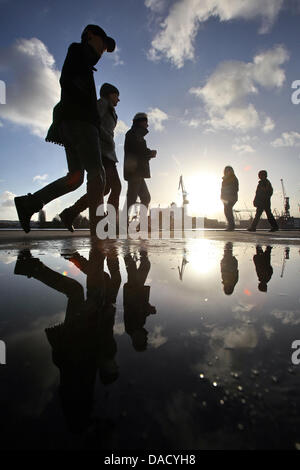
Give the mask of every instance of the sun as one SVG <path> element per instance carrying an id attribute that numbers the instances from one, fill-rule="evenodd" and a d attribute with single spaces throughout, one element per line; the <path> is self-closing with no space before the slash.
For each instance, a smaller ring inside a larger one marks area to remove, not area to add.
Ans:
<path id="1" fill-rule="evenodd" d="M 220 176 L 213 173 L 205 172 L 200 172 L 192 175 L 184 177 L 184 182 L 187 193 L 187 198 L 189 202 L 189 212 L 191 215 L 206 216 L 210 216 L 223 211 L 223 205 L 220 199 L 221 185 L 221 181 Z"/>

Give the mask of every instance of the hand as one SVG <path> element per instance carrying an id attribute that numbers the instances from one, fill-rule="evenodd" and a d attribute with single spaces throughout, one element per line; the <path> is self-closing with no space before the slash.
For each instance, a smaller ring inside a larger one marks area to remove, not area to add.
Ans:
<path id="1" fill-rule="evenodd" d="M 151 158 L 155 158 L 157 154 L 157 151 L 156 150 L 152 150 L 151 153 Z"/>

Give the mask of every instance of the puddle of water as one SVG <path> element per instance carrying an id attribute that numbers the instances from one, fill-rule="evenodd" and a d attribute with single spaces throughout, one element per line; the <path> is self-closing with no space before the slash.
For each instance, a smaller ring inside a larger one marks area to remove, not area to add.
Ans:
<path id="1" fill-rule="evenodd" d="M 0 317 L 0 339 L 6 344 L 6 365 L 0 365 L 1 430 L 1 448 L 186 449 L 294 448 L 299 441 L 300 365 L 292 365 L 292 342 L 300 338 L 299 246 L 278 246 L 268 247 L 201 239 L 182 242 L 157 241 L 110 244 L 103 250 L 91 250 L 83 241 L 57 242 L 54 249 L 36 243 L 31 251 L 0 250 L 0 270 L 2 307 Z"/>

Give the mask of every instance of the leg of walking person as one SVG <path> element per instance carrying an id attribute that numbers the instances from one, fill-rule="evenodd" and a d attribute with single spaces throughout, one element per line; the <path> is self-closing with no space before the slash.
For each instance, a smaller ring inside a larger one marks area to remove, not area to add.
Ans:
<path id="1" fill-rule="evenodd" d="M 143 178 L 137 177 L 133 178 L 128 179 L 128 185 L 126 202 L 127 206 L 127 214 L 130 208 L 130 207 L 136 203 L 142 179 Z"/>
<path id="2" fill-rule="evenodd" d="M 110 193 L 108 200 L 108 203 L 114 206 L 117 215 L 119 208 L 119 198 L 121 191 L 121 183 L 115 163 L 107 158 L 103 158 L 102 162 L 105 170 L 106 178 L 106 182 L 105 187 L 104 196 Z M 67 208 L 61 213 L 59 215 L 66 228 L 67 228 L 72 232 L 74 231 L 73 222 L 76 217 L 82 212 L 89 207 L 87 193 L 76 202 L 76 203 L 71 206 Z"/>
<path id="3" fill-rule="evenodd" d="M 105 184 L 105 172 L 102 164 L 101 155 L 99 135 L 97 127 L 87 122 L 79 121 L 69 121 L 64 124 L 62 130 L 65 140 L 74 145 L 76 149 L 77 157 L 81 165 L 87 172 L 87 193 L 75 203 L 75 205 L 68 209 L 69 219 L 66 215 L 65 225 L 72 231 L 72 217 L 77 215 L 89 206 L 90 231 L 92 235 L 96 235 L 96 226 L 101 217 L 96 216 L 96 211 L 98 206 L 103 203 L 103 196 Z M 63 216 L 64 212 L 59 215 Z"/>
<path id="4" fill-rule="evenodd" d="M 71 142 L 66 142 L 65 148 L 68 167 L 68 171 L 67 175 L 49 184 L 33 194 L 29 194 L 26 196 L 15 197 L 15 203 L 19 219 L 23 229 L 27 234 L 30 230 L 30 220 L 33 214 L 41 209 L 44 205 L 61 196 L 75 190 L 83 183 L 84 175 L 84 170 L 78 157 L 76 146 Z"/>
<path id="5" fill-rule="evenodd" d="M 150 204 L 151 198 L 147 185 L 144 179 L 142 177 L 138 190 L 138 195 L 140 199 L 141 204 L 148 208 L 149 204 Z"/>
<path id="6" fill-rule="evenodd" d="M 228 203 L 224 203 L 224 213 L 228 223 L 228 228 L 229 230 L 233 230 L 235 227 L 235 225 L 233 213 L 233 207 L 235 203 L 229 202 Z"/>
<path id="7" fill-rule="evenodd" d="M 256 208 L 256 213 L 252 223 L 250 227 L 251 232 L 256 230 L 256 227 L 264 210 L 264 208 L 260 206 Z"/>
<path id="8" fill-rule="evenodd" d="M 274 230 L 278 230 L 278 225 L 272 213 L 270 205 L 267 205 L 265 208 L 265 212 L 267 216 L 267 217 L 272 229 Z"/>
<path id="9" fill-rule="evenodd" d="M 89 210 L 90 230 L 92 235 L 96 235 L 96 226 L 101 217 L 96 216 L 96 211 L 99 205 L 103 203 L 103 196 L 105 184 L 105 171 L 102 164 L 101 155 L 99 133 L 97 127 L 87 122 L 75 121 L 70 121 L 66 127 L 72 141 L 77 143 L 76 147 L 79 159 L 83 167 L 87 172 L 87 197 Z"/>
<path id="10" fill-rule="evenodd" d="M 116 163 L 104 157 L 103 162 L 106 174 L 106 183 L 104 195 L 107 195 L 110 191 L 109 197 L 107 202 L 112 205 L 115 209 L 117 215 L 119 208 L 119 199 L 121 191 L 121 183 L 117 169 Z"/>

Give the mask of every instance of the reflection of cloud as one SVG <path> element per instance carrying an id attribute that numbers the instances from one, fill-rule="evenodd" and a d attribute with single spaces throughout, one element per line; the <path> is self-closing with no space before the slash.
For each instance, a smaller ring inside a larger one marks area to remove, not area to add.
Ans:
<path id="1" fill-rule="evenodd" d="M 272 315 L 283 323 L 283 324 L 296 325 L 300 324 L 300 311 L 286 311 L 272 310 Z"/>
<path id="2" fill-rule="evenodd" d="M 222 329 L 223 328 L 216 328 L 212 331 L 211 336 L 212 339 L 222 340 L 224 348 L 235 349 L 256 348 L 258 340 L 256 331 L 254 327 L 250 325 L 244 325 L 244 326 L 233 328 L 230 327 Z"/>
<path id="3" fill-rule="evenodd" d="M 2 262 L 4 264 L 10 264 L 16 261 L 16 255 L 11 255 L 7 253 L 0 252 L 0 262 Z"/>
<path id="4" fill-rule="evenodd" d="M 263 330 L 267 339 L 270 340 L 274 333 L 275 332 L 273 327 L 270 325 L 267 324 L 263 325 Z"/>
<path id="5" fill-rule="evenodd" d="M 155 326 L 154 331 L 149 335 L 148 342 L 154 349 L 158 348 L 167 342 L 168 338 L 162 335 L 162 330 L 164 329 L 160 326 Z"/>
<path id="6" fill-rule="evenodd" d="M 239 303 L 239 305 L 235 307 L 232 308 L 232 312 L 250 312 L 254 307 L 254 305 L 252 304 L 247 304 Z"/>

